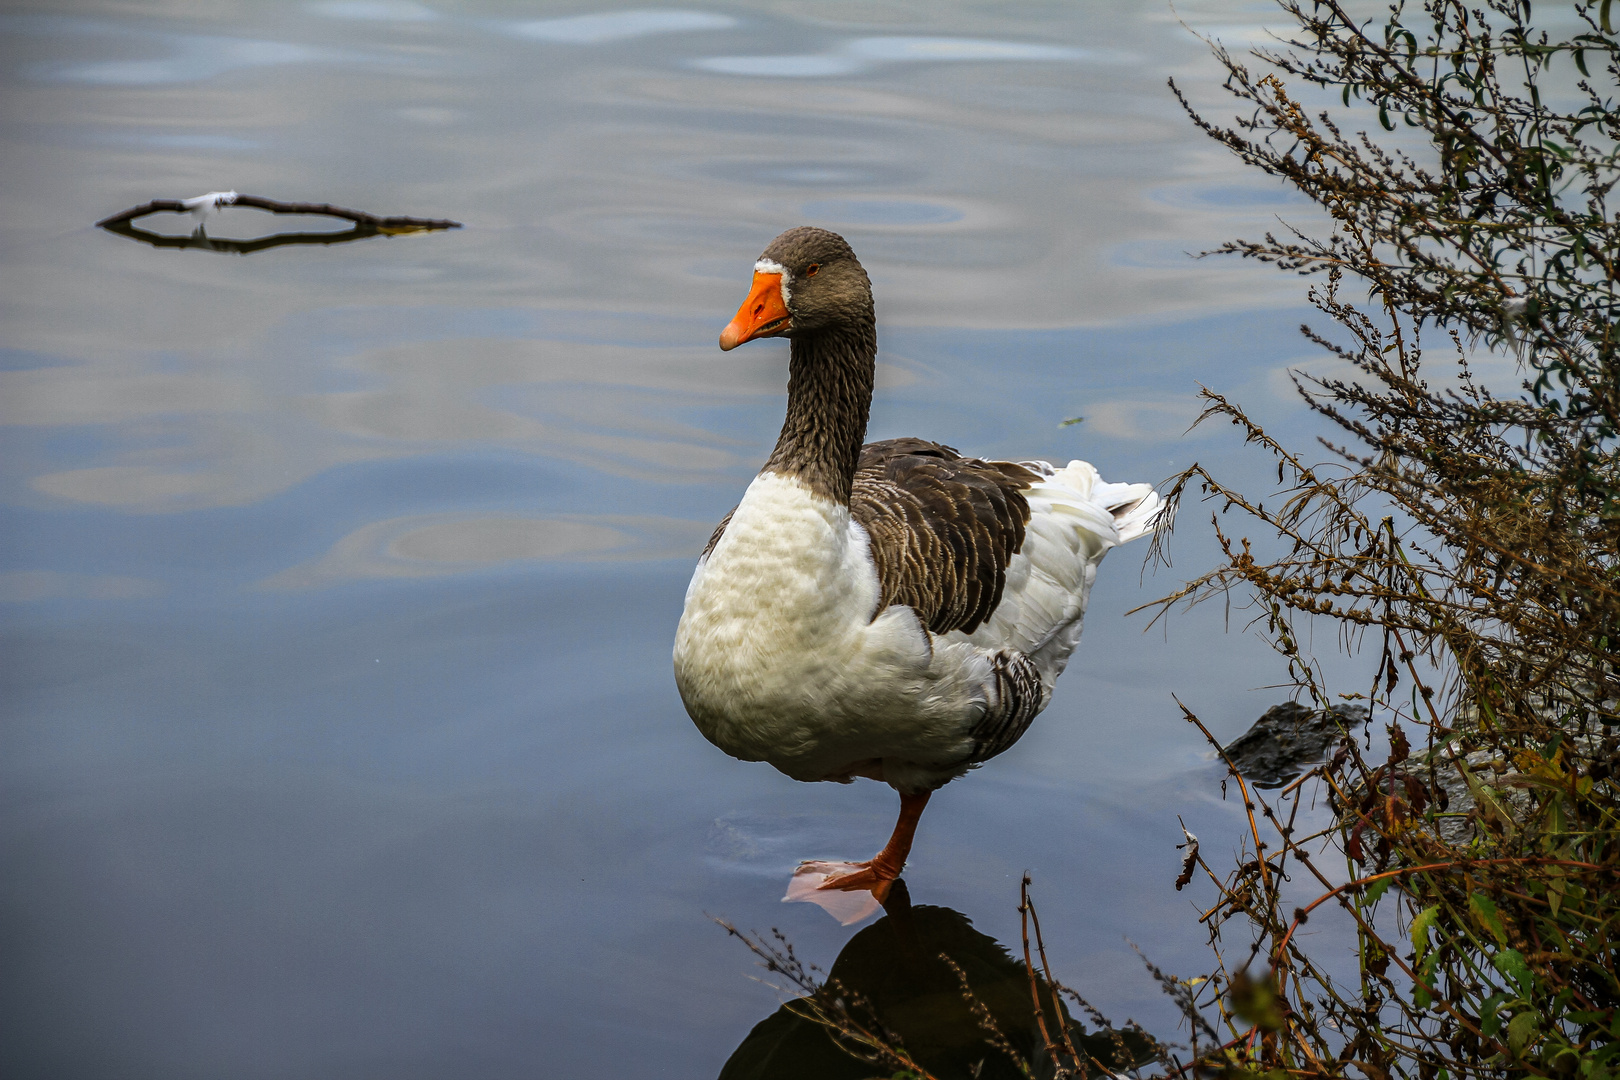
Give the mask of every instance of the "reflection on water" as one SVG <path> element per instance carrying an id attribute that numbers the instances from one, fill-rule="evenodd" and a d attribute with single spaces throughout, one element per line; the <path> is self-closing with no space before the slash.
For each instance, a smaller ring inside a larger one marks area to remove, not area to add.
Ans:
<path id="1" fill-rule="evenodd" d="M 515 22 L 502 27 L 505 31 L 519 37 L 542 41 L 579 44 L 598 44 L 662 34 L 729 29 L 738 25 L 738 20 L 724 15 L 697 11 L 667 10 L 637 10 Z"/>
<path id="2" fill-rule="evenodd" d="M 719 56 L 691 61 L 693 68 L 727 75 L 784 78 L 817 78 L 852 74 L 884 64 L 899 63 L 993 61 L 1049 61 L 1076 62 L 1090 60 L 1121 61 L 1127 57 L 1101 55 L 1090 50 L 1019 42 L 933 37 L 891 37 L 854 38 L 825 53 L 791 55 Z"/>
<path id="3" fill-rule="evenodd" d="M 202 229 L 185 236 L 158 233 L 144 229 L 127 220 L 101 226 L 109 232 L 147 243 L 157 248 L 188 249 L 234 254 L 247 254 L 290 245 L 332 245 L 380 236 L 390 236 L 429 231 L 425 228 L 385 230 L 370 224 L 357 224 L 346 230 L 280 233 L 249 240 L 226 239 L 210 237 Z"/>
<path id="4" fill-rule="evenodd" d="M 305 6 L 313 13 L 336 18 L 375 21 L 400 21 L 404 22 L 431 21 L 441 17 L 438 12 L 412 0 L 318 0 Z"/>
<path id="5" fill-rule="evenodd" d="M 603 515 L 543 518 L 516 515 L 476 516 L 442 514 L 405 517 L 372 523 L 339 540 L 330 551 L 316 560 L 290 568 L 259 584 L 264 589 L 297 589 L 327 587 L 346 580 L 391 577 L 420 577 L 450 575 L 497 564 L 530 560 L 642 560 L 679 557 L 704 544 L 711 529 L 700 523 L 678 519 Z"/>
<path id="6" fill-rule="evenodd" d="M 38 81 L 99 86 L 142 87 L 201 81 L 243 69 L 285 65 L 364 62 L 364 53 L 281 41 L 200 34 L 157 31 L 138 23 L 72 17 L 12 15 L 0 20 L 0 33 L 114 40 L 122 50 L 160 55 L 80 62 L 47 60 L 26 62 L 22 70 Z"/>
<path id="7" fill-rule="evenodd" d="M 722 1069 L 719 1080 L 867 1080 L 884 1061 L 849 1031 L 839 1034 L 818 1019 L 852 1022 L 866 1032 L 882 1034 L 889 1045 L 903 1047 L 916 1063 L 936 1076 L 970 1076 L 988 1080 L 1052 1077 L 1057 1065 L 1047 1046 L 1063 1047 L 1060 1022 L 1077 1051 L 1110 1070 L 1147 1060 L 1153 1049 L 1140 1035 L 1130 1031 L 1090 1033 L 1040 975 L 1032 981 L 1028 968 L 995 939 L 975 929 L 967 916 L 946 906 L 913 905 L 904 880 L 895 882 L 884 905 L 885 917 L 855 934 L 837 955 L 818 994 L 788 1002 L 753 1028 Z M 788 975 L 796 973 L 794 961 L 778 946 L 757 942 Z M 991 1024 L 1007 1046 L 994 1045 Z M 974 1008 L 974 1002 L 988 1011 L 989 1024 Z M 1035 1000 L 1043 1012 L 1037 1020 Z"/>
<path id="8" fill-rule="evenodd" d="M 801 211 L 806 219 L 830 221 L 842 225 L 908 225 L 941 224 L 962 220 L 964 213 L 952 207 L 912 201 L 890 200 L 817 200 L 802 204 Z"/>

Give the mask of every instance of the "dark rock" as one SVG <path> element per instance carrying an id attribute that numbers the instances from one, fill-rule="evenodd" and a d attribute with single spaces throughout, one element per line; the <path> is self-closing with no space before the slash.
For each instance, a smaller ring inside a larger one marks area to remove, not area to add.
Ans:
<path id="1" fill-rule="evenodd" d="M 1238 769 L 1245 779 L 1260 790 L 1284 786 L 1303 772 L 1306 767 L 1324 759 L 1346 732 L 1365 723 L 1368 713 L 1365 707 L 1357 705 L 1338 705 L 1326 710 L 1316 710 L 1295 701 L 1273 706 L 1246 732 L 1223 748 L 1224 753 Z"/>

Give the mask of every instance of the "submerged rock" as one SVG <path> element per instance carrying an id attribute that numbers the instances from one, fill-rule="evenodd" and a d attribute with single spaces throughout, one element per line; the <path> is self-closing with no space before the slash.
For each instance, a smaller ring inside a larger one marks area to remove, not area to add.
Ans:
<path id="1" fill-rule="evenodd" d="M 1368 718 L 1367 708 L 1359 705 L 1337 705 L 1325 710 L 1318 710 L 1297 702 L 1287 702 L 1268 709 L 1247 732 L 1223 747 L 1223 751 L 1249 783 L 1262 790 L 1284 786 L 1303 772 L 1305 768 L 1322 760 L 1347 730 L 1360 726 Z"/>

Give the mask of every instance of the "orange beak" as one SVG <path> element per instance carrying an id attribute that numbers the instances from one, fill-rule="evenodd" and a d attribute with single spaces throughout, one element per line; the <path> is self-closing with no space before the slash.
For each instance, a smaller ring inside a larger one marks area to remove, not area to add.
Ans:
<path id="1" fill-rule="evenodd" d="M 752 339 L 780 335 L 790 329 L 790 316 L 782 299 L 780 274 L 755 272 L 750 293 L 734 318 L 721 333 L 719 343 L 721 350 L 728 351 Z"/>

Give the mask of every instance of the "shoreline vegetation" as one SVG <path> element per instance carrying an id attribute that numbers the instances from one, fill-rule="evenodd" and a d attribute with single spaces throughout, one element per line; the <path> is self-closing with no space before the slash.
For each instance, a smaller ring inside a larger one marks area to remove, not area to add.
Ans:
<path id="1" fill-rule="evenodd" d="M 1225 560 L 1150 607 L 1159 616 L 1215 596 L 1250 605 L 1251 625 L 1285 660 L 1322 763 L 1262 791 L 1185 704 L 1182 711 L 1221 755 L 1249 823 L 1234 866 L 1212 866 L 1188 831 L 1179 888 L 1215 890 L 1205 914 L 1212 969 L 1191 979 L 1148 968 L 1185 1016 L 1175 1039 L 1109 1023 L 1050 972 L 1026 879 L 1022 1009 L 1014 1041 L 965 975 L 958 993 L 983 1051 L 968 1071 L 933 1072 L 869 999 L 794 959 L 787 942 L 743 938 L 796 997 L 783 1008 L 821 1030 L 870 1076 L 1394 1078 L 1620 1077 L 1620 806 L 1620 216 L 1608 201 L 1620 172 L 1620 11 L 1608 0 L 1533 9 L 1525 0 L 1437 1 L 1354 9 L 1336 0 L 1281 0 L 1276 42 L 1240 57 L 1210 43 L 1242 112 L 1228 127 L 1207 118 L 1171 83 L 1193 124 L 1251 166 L 1291 184 L 1332 220 L 1326 237 L 1289 227 L 1215 249 L 1312 278 L 1307 294 L 1323 320 L 1300 329 L 1342 375 L 1293 373 L 1299 395 L 1339 436 L 1310 448 L 1283 446 L 1219 389 L 1205 389 L 1202 422 L 1228 421 L 1277 466 L 1280 492 L 1244 492 L 1196 462 L 1170 483 L 1171 506 L 1206 505 Z M 1304 642 L 1311 628 L 1334 627 L 1339 647 L 1377 667 L 1369 686 L 1329 686 Z M 1319 955 L 1300 927 L 1330 917 L 1354 925 L 1355 955 Z M 1521 380 L 1514 390 L 1487 389 L 1473 369 L 1488 354 L 1513 356 Z M 1332 815 L 1303 826 L 1300 808 L 1326 801 Z M 1065 997 L 1093 1026 L 1073 1021 Z M 1385 738 L 1362 742 L 1364 724 Z"/>

